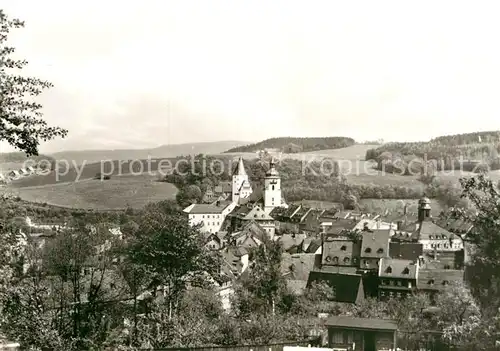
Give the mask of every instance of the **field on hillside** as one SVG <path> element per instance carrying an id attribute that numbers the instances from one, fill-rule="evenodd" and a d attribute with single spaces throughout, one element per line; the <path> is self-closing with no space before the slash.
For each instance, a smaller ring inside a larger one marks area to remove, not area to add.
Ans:
<path id="1" fill-rule="evenodd" d="M 178 189 L 172 184 L 157 181 L 157 177 L 150 175 L 125 175 L 123 176 L 116 176 L 104 181 L 89 179 L 71 183 L 56 184 L 13 189 L 9 187 L 8 192 L 19 197 L 24 200 L 39 203 L 45 203 L 58 206 L 87 209 L 91 208 L 96 209 L 119 209 L 128 206 L 135 208 L 140 208 L 150 202 L 155 202 L 170 199 L 174 199 Z"/>
<path id="2" fill-rule="evenodd" d="M 414 199 L 359 199 L 359 205 L 367 211 L 371 212 L 382 213 L 387 210 L 392 211 L 398 211 L 402 212 L 405 204 L 408 204 L 407 209 L 408 213 L 417 213 L 418 200 Z M 443 207 L 436 201 L 431 199 L 431 205 L 432 209 L 431 211 L 433 216 L 438 216 L 443 209 Z"/>

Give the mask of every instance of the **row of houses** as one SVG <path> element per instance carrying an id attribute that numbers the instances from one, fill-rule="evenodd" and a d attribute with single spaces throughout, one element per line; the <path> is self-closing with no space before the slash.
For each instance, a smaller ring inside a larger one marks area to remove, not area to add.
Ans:
<path id="1" fill-rule="evenodd" d="M 29 167 L 25 167 L 18 170 L 13 170 L 9 172 L 6 174 L 0 174 L 0 184 L 5 184 L 11 181 L 12 181 L 31 175 L 36 174 L 37 170 L 37 166 L 27 166 Z"/>

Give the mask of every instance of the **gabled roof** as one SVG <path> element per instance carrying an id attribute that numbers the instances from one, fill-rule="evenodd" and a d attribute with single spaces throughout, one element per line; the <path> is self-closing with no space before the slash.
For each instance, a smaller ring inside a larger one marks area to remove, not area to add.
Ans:
<path id="1" fill-rule="evenodd" d="M 252 220 L 244 225 L 241 231 L 239 232 L 238 237 L 240 237 L 244 235 L 247 236 L 252 236 L 256 238 L 262 242 L 267 235 L 266 231 L 256 222 Z"/>
<path id="2" fill-rule="evenodd" d="M 372 230 L 368 231 L 361 231 L 362 238 L 361 257 L 368 258 L 379 258 L 388 257 L 389 253 L 389 248 L 390 230 Z"/>
<path id="3" fill-rule="evenodd" d="M 305 251 L 307 253 L 316 253 L 317 250 L 321 247 L 322 247 L 322 240 L 321 238 L 317 238 L 317 239 L 312 240 L 307 247 Z"/>
<path id="4" fill-rule="evenodd" d="M 431 239 L 449 239 L 454 237 L 455 235 L 444 228 L 436 224 L 431 221 L 423 221 L 420 225 L 418 231 L 419 235 L 419 239 L 427 240 Z"/>
<path id="5" fill-rule="evenodd" d="M 268 221 L 273 221 L 274 219 L 261 208 L 258 205 L 253 208 L 250 211 L 244 218 L 246 220 Z"/>
<path id="6" fill-rule="evenodd" d="M 393 278 L 416 279 L 418 272 L 418 267 L 413 260 L 408 260 L 387 258 L 382 258 L 380 261 L 380 265 L 379 276 L 387 278 Z"/>
<path id="7" fill-rule="evenodd" d="M 293 254 L 283 253 L 282 258 L 281 266 L 281 270 L 282 274 L 286 276 L 287 279 L 296 280 L 308 281 L 310 272 L 314 269 L 320 267 L 320 260 L 321 256 L 313 254 Z"/>
<path id="8" fill-rule="evenodd" d="M 326 233 L 331 234 L 340 234 L 345 231 L 352 230 L 355 226 L 357 222 L 349 219 L 337 219 L 330 222 L 328 222 L 332 224 L 326 227 Z"/>
<path id="9" fill-rule="evenodd" d="M 325 282 L 334 289 L 335 299 L 337 302 L 360 303 L 364 298 L 364 289 L 362 276 L 358 274 L 336 273 L 330 272 L 322 269 L 311 271 L 308 283 L 308 287 L 314 282 Z"/>
<path id="10" fill-rule="evenodd" d="M 396 331 L 398 328 L 397 322 L 393 320 L 388 320 L 376 318 L 371 319 L 365 318 L 360 318 L 344 316 L 335 316 L 327 319 L 326 325 L 328 326 L 346 328 L 352 329 L 371 330 L 381 330 Z"/>
<path id="11" fill-rule="evenodd" d="M 429 270 L 425 269 L 421 269 L 418 275 L 417 288 L 423 290 L 442 290 L 447 286 L 443 283 L 445 282 L 449 283 L 454 282 L 463 282 L 464 276 L 464 271 L 460 270 L 440 269 L 435 269 Z"/>
<path id="12" fill-rule="evenodd" d="M 229 181 L 222 181 L 214 188 L 214 192 L 218 194 L 223 193 L 231 193 L 232 191 L 232 183 Z"/>
<path id="13" fill-rule="evenodd" d="M 294 248 L 296 248 L 301 247 L 306 237 L 307 237 L 306 234 L 283 234 L 282 236 L 277 239 L 282 243 L 282 247 L 284 251 L 288 251 Z"/>
<path id="14" fill-rule="evenodd" d="M 220 202 L 219 206 L 212 204 L 197 204 L 191 205 L 185 209 L 184 208 L 184 212 L 191 214 L 220 214 L 230 205 L 226 202 Z"/>
<path id="15" fill-rule="evenodd" d="M 416 242 L 390 242 L 389 247 L 389 256 L 392 258 L 396 258 L 410 260 L 417 260 L 423 253 L 423 244 Z"/>

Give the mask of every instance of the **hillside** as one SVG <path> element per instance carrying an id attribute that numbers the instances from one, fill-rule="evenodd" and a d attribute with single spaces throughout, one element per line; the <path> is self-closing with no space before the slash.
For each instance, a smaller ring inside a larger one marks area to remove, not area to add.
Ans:
<path id="1" fill-rule="evenodd" d="M 174 199 L 178 189 L 172 184 L 157 181 L 157 177 L 145 174 L 143 175 L 127 175 L 114 177 L 109 180 L 102 181 L 93 179 L 88 179 L 73 183 L 53 184 L 31 187 L 26 187 L 15 189 L 10 189 L 9 193 L 30 202 L 71 208 L 104 210 L 113 209 L 122 209 L 127 207 L 140 208 L 151 202 L 156 202 L 170 199 Z"/>
<path id="2" fill-rule="evenodd" d="M 354 139 L 343 137 L 307 137 L 303 138 L 289 137 L 281 137 L 268 139 L 263 141 L 243 146 L 234 147 L 226 151 L 226 153 L 247 152 L 257 152 L 266 149 L 283 149 L 291 144 L 294 150 L 291 152 L 298 152 L 317 151 L 321 150 L 343 148 L 354 145 L 355 143 Z"/>
<path id="3" fill-rule="evenodd" d="M 84 163 L 87 164 L 98 162 L 104 160 L 134 160 L 152 158 L 161 158 L 174 157 L 183 155 L 204 154 L 215 154 L 224 152 L 225 150 L 246 144 L 248 142 L 236 141 L 221 141 L 217 142 L 207 142 L 165 145 L 150 149 L 128 149 L 106 150 L 92 150 L 70 151 L 62 151 L 50 155 L 58 160 L 64 160 L 72 164 L 80 165 Z"/>
<path id="4" fill-rule="evenodd" d="M 55 160 L 53 157 L 46 155 L 40 154 L 42 155 L 27 157 L 24 152 L 12 152 L 8 153 L 0 153 L 0 173 L 5 173 L 11 170 L 18 170 L 24 166 L 25 167 L 32 165 L 32 163 L 38 163 L 43 160 L 48 160 L 52 164 L 54 164 Z"/>

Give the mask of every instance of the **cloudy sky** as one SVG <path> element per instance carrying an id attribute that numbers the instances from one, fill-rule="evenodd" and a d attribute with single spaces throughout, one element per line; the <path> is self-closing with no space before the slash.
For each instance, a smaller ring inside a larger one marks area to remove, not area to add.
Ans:
<path id="1" fill-rule="evenodd" d="M 249 141 L 278 136 L 349 136 L 359 140 L 425 140 L 438 135 L 500 129 L 500 48 L 498 44 L 500 3 L 485 2 L 418 1 L 411 7 L 407 1 L 198 1 L 174 0 L 110 1 L 2 0 L 1 6 L 9 15 L 26 20 L 26 28 L 14 32 L 10 38 L 19 55 L 31 61 L 25 72 L 51 80 L 56 87 L 42 96 L 46 121 L 70 130 L 67 139 L 43 144 L 41 151 L 51 152 L 63 149 L 98 148 L 138 148 L 177 143 L 224 140 Z"/>

